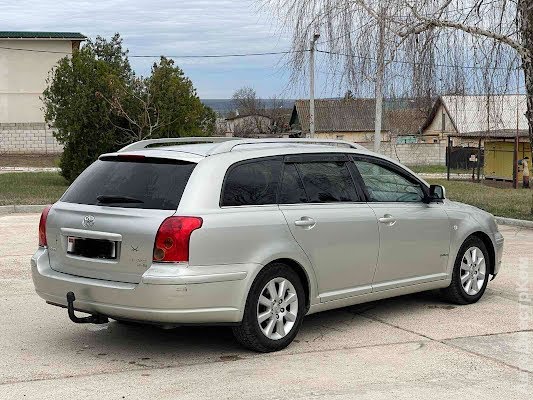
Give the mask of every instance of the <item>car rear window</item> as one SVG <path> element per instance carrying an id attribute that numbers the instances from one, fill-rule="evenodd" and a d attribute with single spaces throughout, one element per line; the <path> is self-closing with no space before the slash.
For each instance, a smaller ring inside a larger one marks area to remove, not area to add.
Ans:
<path id="1" fill-rule="evenodd" d="M 149 158 L 136 160 L 120 160 L 116 158 L 111 158 L 97 161 L 87 168 L 73 183 L 61 199 L 61 201 L 70 203 L 146 209 L 176 209 L 179 203 L 188 180 L 196 164 L 177 160 L 173 160 Z"/>

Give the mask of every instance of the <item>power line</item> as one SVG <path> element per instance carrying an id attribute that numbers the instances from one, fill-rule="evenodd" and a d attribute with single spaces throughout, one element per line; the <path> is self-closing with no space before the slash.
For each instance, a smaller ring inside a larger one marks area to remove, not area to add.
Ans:
<path id="1" fill-rule="evenodd" d="M 279 55 L 283 55 L 295 53 L 300 53 L 310 51 L 308 50 L 290 50 L 288 51 L 269 52 L 249 53 L 244 53 L 222 54 L 216 54 L 194 55 L 167 55 L 164 57 L 171 58 L 220 58 L 243 57 L 256 56 Z M 135 58 L 158 58 L 163 55 L 154 56 L 156 55 L 128 55 L 128 57 Z"/>
<path id="2" fill-rule="evenodd" d="M 281 55 L 306 52 L 310 50 L 305 49 L 303 50 L 292 50 L 272 52 L 241 53 L 217 54 L 182 55 L 166 55 L 162 54 L 156 55 L 145 55 L 141 54 L 137 55 L 133 54 L 127 54 L 127 58 L 158 58 L 163 56 L 169 58 L 222 58 L 245 57 L 258 56 Z M 67 52 L 44 50 L 19 48 L 5 47 L 0 47 L 0 49 L 17 51 L 21 51 L 41 53 L 59 54 L 70 55 L 73 53 Z"/>
<path id="3" fill-rule="evenodd" d="M 396 60 L 385 60 L 386 63 L 395 63 L 409 65 L 421 65 L 438 67 L 443 68 L 448 68 L 471 69 L 475 70 L 478 69 L 487 69 L 484 67 L 463 65 L 453 64 L 440 64 L 438 63 L 434 64 L 424 63 L 420 63 L 412 61 L 408 61 Z M 317 49 L 316 51 L 322 53 L 332 55 L 338 55 L 351 58 L 356 58 L 369 61 L 378 62 L 375 58 L 344 53 Z M 502 70 L 517 70 L 521 68 L 493 67 L 489 69 Z"/>
<path id="4" fill-rule="evenodd" d="M 310 49 L 301 49 L 299 50 L 292 50 L 265 52 L 245 53 L 210 54 L 186 55 L 157 55 L 129 54 L 126 56 L 129 58 L 158 58 L 163 57 L 179 59 L 188 59 L 231 58 L 278 55 L 283 55 L 310 52 Z M 484 67 L 450 64 L 439 64 L 419 63 L 411 61 L 395 60 L 386 60 L 386 62 L 408 65 L 423 65 L 444 68 L 454 68 L 478 70 L 485 69 Z M 0 49 L 16 51 L 22 51 L 40 53 L 71 55 L 71 52 L 18 48 L 0 46 Z M 365 56 L 355 55 L 338 52 L 317 49 L 316 52 L 332 55 L 336 55 L 370 61 L 376 62 L 375 58 Z M 492 67 L 492 69 L 499 70 L 509 70 L 509 68 L 501 67 Z"/>

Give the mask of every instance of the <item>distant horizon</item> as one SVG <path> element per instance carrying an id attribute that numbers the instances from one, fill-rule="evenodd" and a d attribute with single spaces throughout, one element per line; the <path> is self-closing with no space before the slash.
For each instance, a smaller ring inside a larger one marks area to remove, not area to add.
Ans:
<path id="1" fill-rule="evenodd" d="M 235 110 L 233 106 L 233 99 L 229 98 L 213 98 L 209 99 L 200 97 L 201 102 L 212 109 L 216 112 L 220 114 L 227 114 Z M 293 99 L 277 99 L 275 100 L 282 103 L 283 108 L 292 108 L 294 104 L 295 100 Z M 268 98 L 264 99 L 257 99 L 260 103 L 268 108 L 269 103 L 273 100 Z"/>

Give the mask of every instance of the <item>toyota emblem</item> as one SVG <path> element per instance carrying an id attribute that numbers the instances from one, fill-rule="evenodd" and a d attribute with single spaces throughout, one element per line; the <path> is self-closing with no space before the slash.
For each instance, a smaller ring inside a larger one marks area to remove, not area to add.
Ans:
<path id="1" fill-rule="evenodd" d="M 83 227 L 87 227 L 86 228 L 95 226 L 94 225 L 95 219 L 95 217 L 91 215 L 88 215 L 83 218 L 82 223 Z"/>

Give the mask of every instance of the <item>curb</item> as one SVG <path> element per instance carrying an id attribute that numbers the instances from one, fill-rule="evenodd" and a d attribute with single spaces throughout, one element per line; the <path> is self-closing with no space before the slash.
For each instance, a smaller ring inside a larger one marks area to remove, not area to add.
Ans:
<path id="1" fill-rule="evenodd" d="M 495 218 L 496 222 L 500 225 L 505 225 L 521 227 L 532 229 L 533 229 L 533 221 L 522 220 L 509 218 L 502 217 L 498 217 L 496 216 Z"/>
<path id="2" fill-rule="evenodd" d="M 47 205 L 8 205 L 6 206 L 0 206 L 0 216 L 16 213 L 41 213 L 46 206 Z M 523 220 L 501 217 L 496 216 L 495 218 L 496 222 L 500 225 L 505 225 L 521 227 L 533 229 L 533 221 Z"/>
<path id="3" fill-rule="evenodd" d="M 59 172 L 61 168 L 55 167 L 0 167 L 0 172 L 8 173 L 15 172 Z"/>
<path id="4" fill-rule="evenodd" d="M 445 173 L 416 173 L 416 175 L 425 179 L 445 179 L 447 178 L 447 174 Z M 451 173 L 450 175 L 450 179 L 453 180 L 458 180 L 463 181 L 472 180 L 472 175 L 470 174 L 457 174 Z"/>

